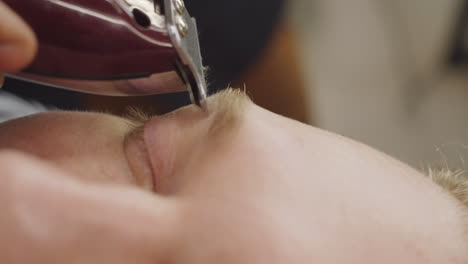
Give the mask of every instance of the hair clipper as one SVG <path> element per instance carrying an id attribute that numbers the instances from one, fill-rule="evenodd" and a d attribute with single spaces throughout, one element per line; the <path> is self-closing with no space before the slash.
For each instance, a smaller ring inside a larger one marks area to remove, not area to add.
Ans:
<path id="1" fill-rule="evenodd" d="M 12 77 L 56 87 L 104 95 L 127 96 L 176 92 L 187 88 L 194 104 L 204 107 L 207 94 L 206 84 L 200 51 L 196 21 L 189 14 L 185 7 L 183 0 L 2 0 L 21 16 L 33 29 L 38 39 L 39 44 L 37 56 L 30 66 L 22 73 L 8 75 Z"/>

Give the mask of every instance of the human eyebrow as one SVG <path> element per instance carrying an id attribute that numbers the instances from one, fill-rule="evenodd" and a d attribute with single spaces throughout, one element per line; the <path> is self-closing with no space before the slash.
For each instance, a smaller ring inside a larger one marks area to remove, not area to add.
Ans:
<path id="1" fill-rule="evenodd" d="M 210 97 L 208 104 L 208 110 L 212 119 L 209 130 L 210 136 L 215 136 L 223 134 L 228 131 L 231 131 L 238 127 L 244 118 L 244 114 L 247 106 L 252 103 L 250 99 L 243 90 L 239 89 L 228 88 Z"/>
<path id="2" fill-rule="evenodd" d="M 213 95 L 208 98 L 208 115 L 211 120 L 208 131 L 210 137 L 217 137 L 235 129 L 240 124 L 244 117 L 245 108 L 251 101 L 244 91 L 239 89 L 228 88 Z M 132 107 L 127 109 L 125 116 L 126 119 L 131 128 L 128 134 L 131 134 L 143 130 L 146 123 L 153 117 L 146 112 L 139 108 Z M 202 111 L 198 108 L 193 108 L 192 111 Z"/>
<path id="3" fill-rule="evenodd" d="M 133 133 L 134 131 L 138 131 L 143 130 L 144 127 L 147 121 L 148 121 L 154 116 L 152 116 L 146 112 L 139 108 L 133 107 L 128 107 L 126 113 L 124 116 L 131 128 L 129 133 Z"/>

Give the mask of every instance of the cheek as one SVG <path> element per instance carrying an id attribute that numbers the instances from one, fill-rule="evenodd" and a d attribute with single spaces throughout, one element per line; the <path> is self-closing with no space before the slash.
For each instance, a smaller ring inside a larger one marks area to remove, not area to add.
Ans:
<path id="1" fill-rule="evenodd" d="M 39 155 L 55 164 L 59 167 L 69 172 L 81 180 L 85 180 L 90 182 L 103 183 L 135 184 L 135 181 L 127 162 L 123 149 L 121 138 L 109 136 L 105 138 L 90 138 L 77 144 L 70 144 L 70 142 L 77 142 L 71 138 L 65 140 L 68 144 L 63 144 L 52 150 L 42 151 Z"/>
<path id="2" fill-rule="evenodd" d="M 13 149 L 28 153 L 51 163 L 79 179 L 91 182 L 102 183 L 135 184 L 135 182 L 130 170 L 123 151 L 122 142 L 126 127 L 115 127 L 111 130 L 106 130 L 95 127 L 89 130 L 74 127 L 68 122 L 63 124 L 58 122 L 52 126 L 52 122 L 48 127 L 33 125 L 27 126 L 22 124 L 3 128 L 0 127 L 0 149 Z"/>
<path id="3" fill-rule="evenodd" d="M 75 156 L 72 155 L 58 159 L 49 160 L 60 168 L 68 172 L 75 177 L 88 182 L 99 183 L 107 183 L 128 185 L 132 185 L 136 184 L 135 180 L 126 164 L 126 160 L 117 158 L 112 155 L 100 155 L 97 153 L 89 153 L 87 154 L 83 153 Z"/>

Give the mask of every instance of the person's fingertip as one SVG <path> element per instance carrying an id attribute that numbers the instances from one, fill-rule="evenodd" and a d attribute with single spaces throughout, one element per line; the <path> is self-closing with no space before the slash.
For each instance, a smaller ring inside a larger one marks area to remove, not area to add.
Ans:
<path id="1" fill-rule="evenodd" d="M 12 72 L 19 71 L 28 66 L 32 61 L 36 53 L 37 47 L 37 43 L 33 40 L 26 40 L 20 41 L 14 43 L 0 44 L 0 70 L 6 72 Z"/>
<path id="2" fill-rule="evenodd" d="M 0 170 L 4 172 L 5 175 L 5 170 L 7 170 L 7 175 L 10 170 L 15 170 L 22 168 L 21 164 L 28 163 L 36 163 L 35 159 L 28 155 L 21 152 L 15 150 L 5 149 L 0 151 Z"/>
<path id="3" fill-rule="evenodd" d="M 0 70 L 5 71 L 17 71 L 22 69 L 31 63 L 37 51 L 37 41 L 34 32 L 28 24 L 4 3 L 0 1 Z"/>

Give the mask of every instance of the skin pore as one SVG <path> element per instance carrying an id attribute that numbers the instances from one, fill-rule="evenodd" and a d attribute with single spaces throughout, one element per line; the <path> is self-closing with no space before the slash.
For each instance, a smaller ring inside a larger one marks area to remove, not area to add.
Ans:
<path id="1" fill-rule="evenodd" d="M 385 155 L 353 141 L 276 115 L 254 105 L 241 93 L 230 90 L 210 98 L 210 114 L 204 113 L 195 107 L 190 106 L 164 116 L 139 121 L 123 119 L 102 114 L 61 112 L 41 114 L 0 124 L 0 148 L 24 151 L 45 160 L 78 180 L 97 185 L 116 185 L 149 190 L 154 197 L 163 199 L 175 214 L 166 214 L 171 220 L 171 237 L 162 242 L 171 254 L 169 263 L 334 263 L 467 263 L 465 223 L 457 201 L 420 173 Z"/>

